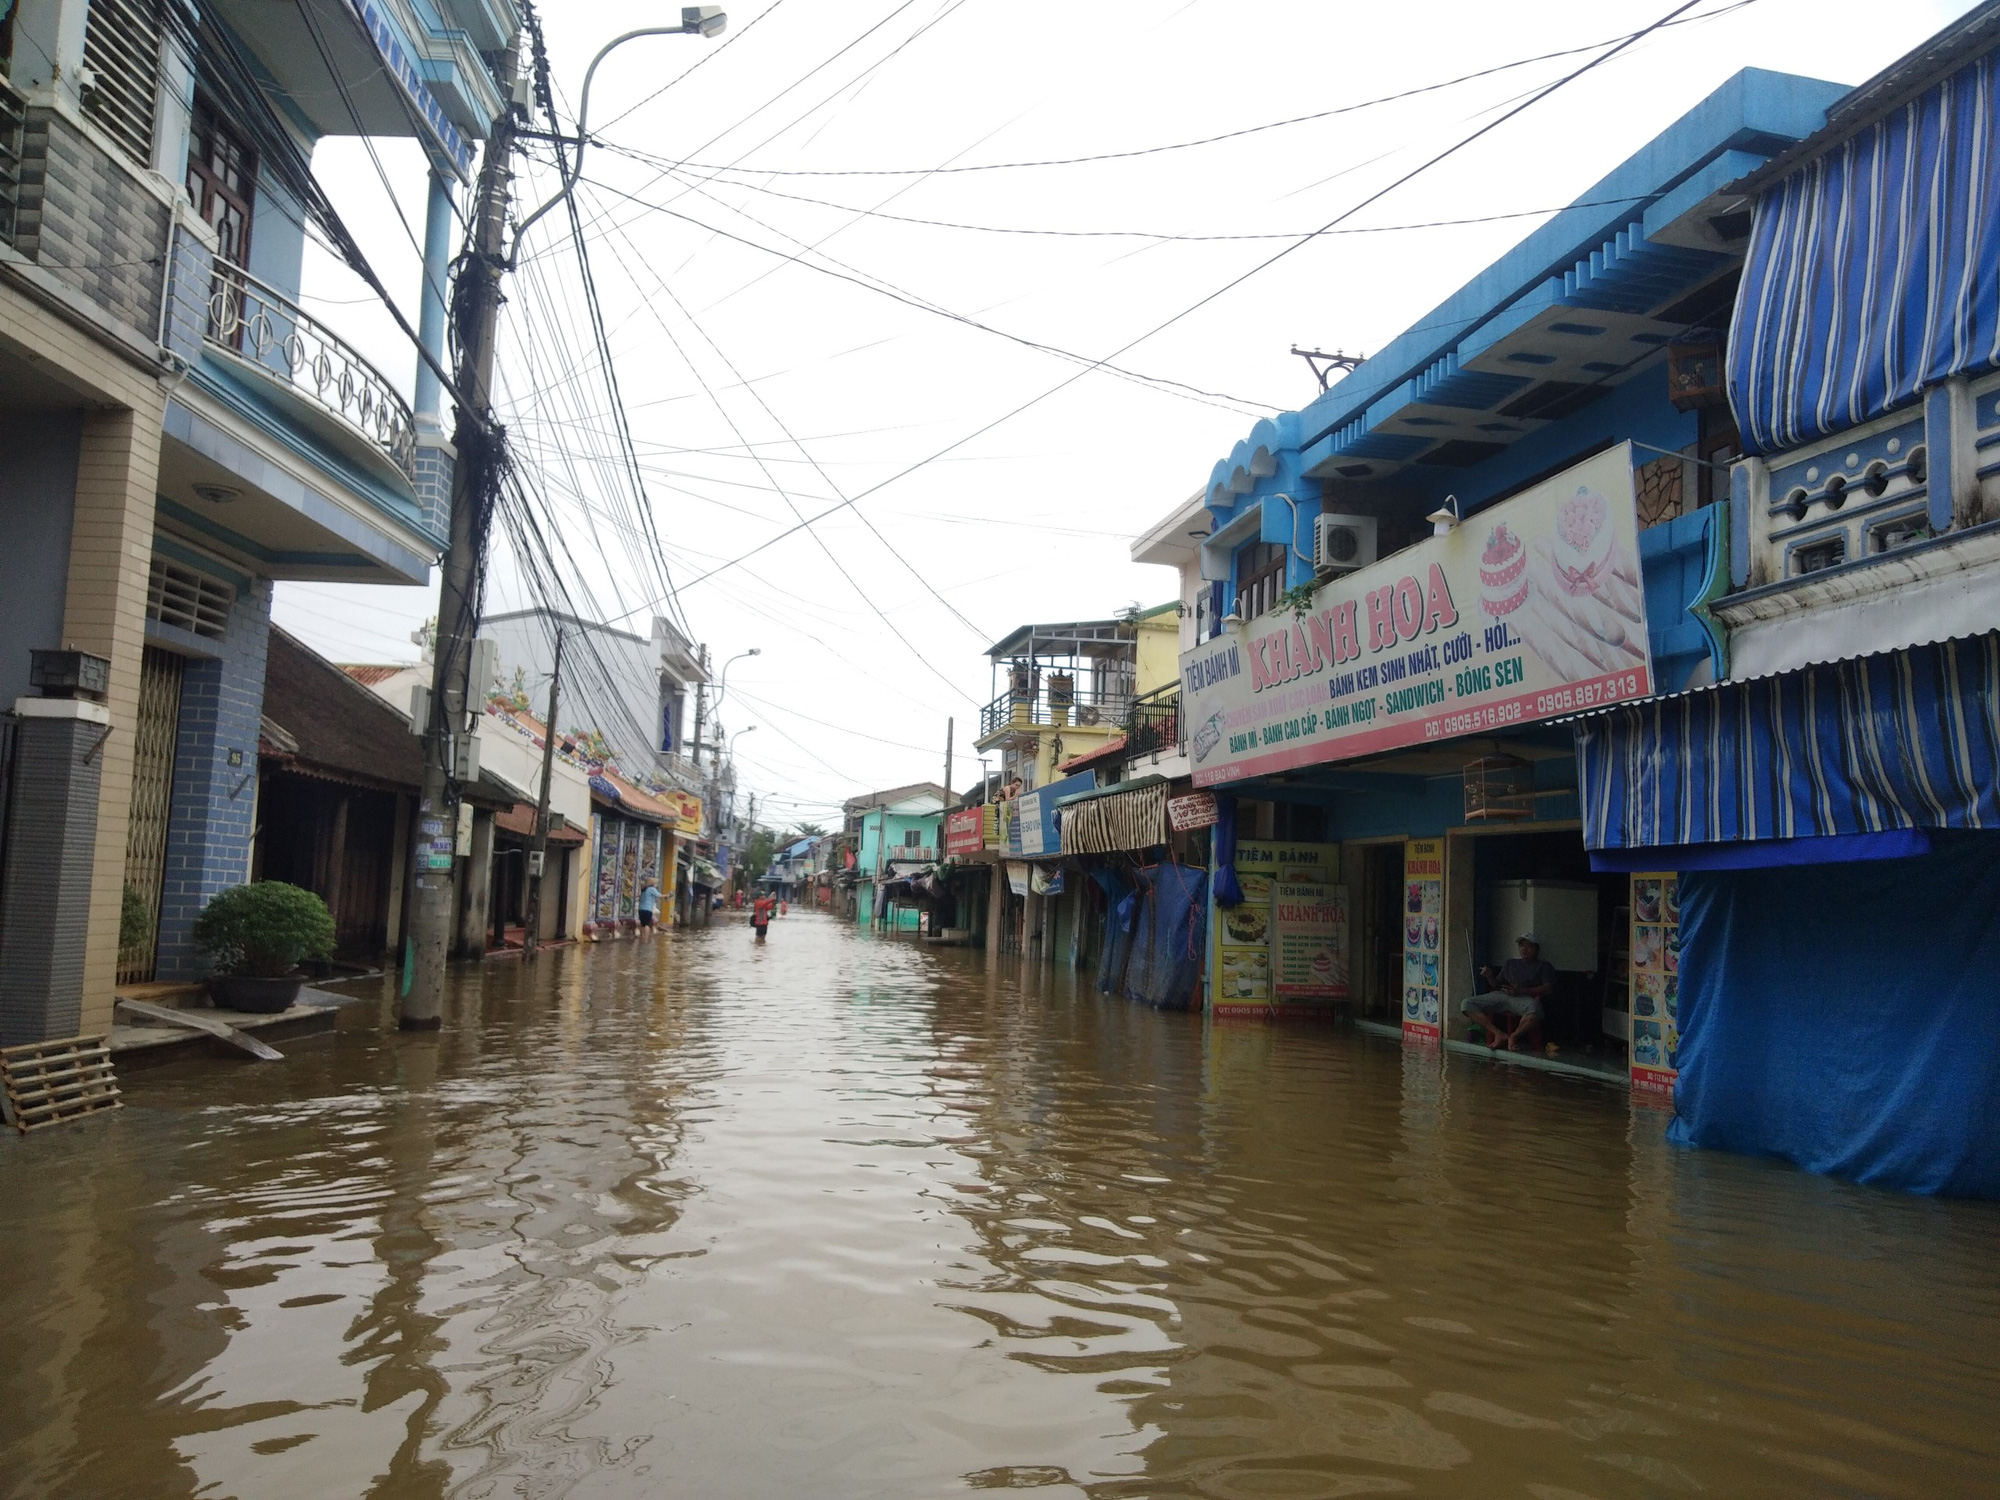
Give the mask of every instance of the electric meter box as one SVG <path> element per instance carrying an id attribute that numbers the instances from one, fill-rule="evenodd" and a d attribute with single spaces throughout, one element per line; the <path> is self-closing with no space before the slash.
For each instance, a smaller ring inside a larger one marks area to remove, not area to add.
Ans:
<path id="1" fill-rule="evenodd" d="M 1597 888 L 1592 884 L 1541 880 L 1509 880 L 1495 882 L 1491 889 L 1488 962 L 1496 965 L 1517 956 L 1516 938 L 1525 933 L 1535 933 L 1540 941 L 1540 957 L 1564 972 L 1595 972 L 1599 969 Z"/>

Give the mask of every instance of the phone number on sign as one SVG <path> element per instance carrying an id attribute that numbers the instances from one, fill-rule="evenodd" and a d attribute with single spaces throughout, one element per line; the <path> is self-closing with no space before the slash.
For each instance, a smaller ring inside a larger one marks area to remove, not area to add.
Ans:
<path id="1" fill-rule="evenodd" d="M 1426 739 L 1440 739 L 1500 727 L 1521 721 L 1524 711 L 1520 700 L 1510 700 L 1441 716 L 1425 722 Z"/>
<path id="2" fill-rule="evenodd" d="M 1642 673 L 1630 672 L 1576 685 L 1555 689 L 1537 696 L 1535 701 L 1537 717 L 1591 708 L 1642 695 L 1646 692 Z"/>

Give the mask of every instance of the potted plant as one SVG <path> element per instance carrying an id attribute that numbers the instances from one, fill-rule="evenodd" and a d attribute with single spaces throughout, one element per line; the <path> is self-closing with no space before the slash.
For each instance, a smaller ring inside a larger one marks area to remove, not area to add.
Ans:
<path id="1" fill-rule="evenodd" d="M 210 900 L 195 921 L 191 935 L 196 945 L 212 958 L 216 971 L 208 986 L 217 1005 L 239 1011 L 273 1013 L 291 1008 L 304 978 L 295 972 L 301 961 L 331 956 L 336 928 L 325 903 L 316 894 L 285 882 L 267 881 L 225 889 Z"/>

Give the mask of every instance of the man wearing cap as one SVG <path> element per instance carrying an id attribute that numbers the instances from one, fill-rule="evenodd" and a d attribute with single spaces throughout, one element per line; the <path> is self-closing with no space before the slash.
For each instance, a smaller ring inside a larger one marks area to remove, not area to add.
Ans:
<path id="1" fill-rule="evenodd" d="M 1543 1000 L 1553 989 L 1557 974 L 1552 965 L 1539 957 L 1539 940 L 1535 933 L 1524 933 L 1517 940 L 1518 957 L 1507 960 L 1496 969 L 1490 965 L 1481 969 L 1480 974 L 1495 989 L 1463 1001 L 1462 1011 L 1483 1029 L 1489 1047 L 1518 1050 L 1523 1042 L 1531 1048 L 1539 1041 L 1544 1014 Z"/>

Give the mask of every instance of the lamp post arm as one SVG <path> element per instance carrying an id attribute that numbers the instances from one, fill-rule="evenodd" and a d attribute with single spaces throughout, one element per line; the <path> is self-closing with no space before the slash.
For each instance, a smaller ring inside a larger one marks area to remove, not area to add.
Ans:
<path id="1" fill-rule="evenodd" d="M 637 29 L 618 36 L 601 48 L 588 66 L 580 96 L 576 122 L 575 155 L 571 168 L 563 174 L 563 183 L 558 191 L 517 225 L 510 260 L 510 267 L 517 258 L 527 230 L 542 217 L 570 197 L 580 177 L 582 156 L 588 140 L 587 119 L 590 94 L 595 72 L 609 53 L 628 41 L 647 36 L 687 34 L 686 24 Z"/>

